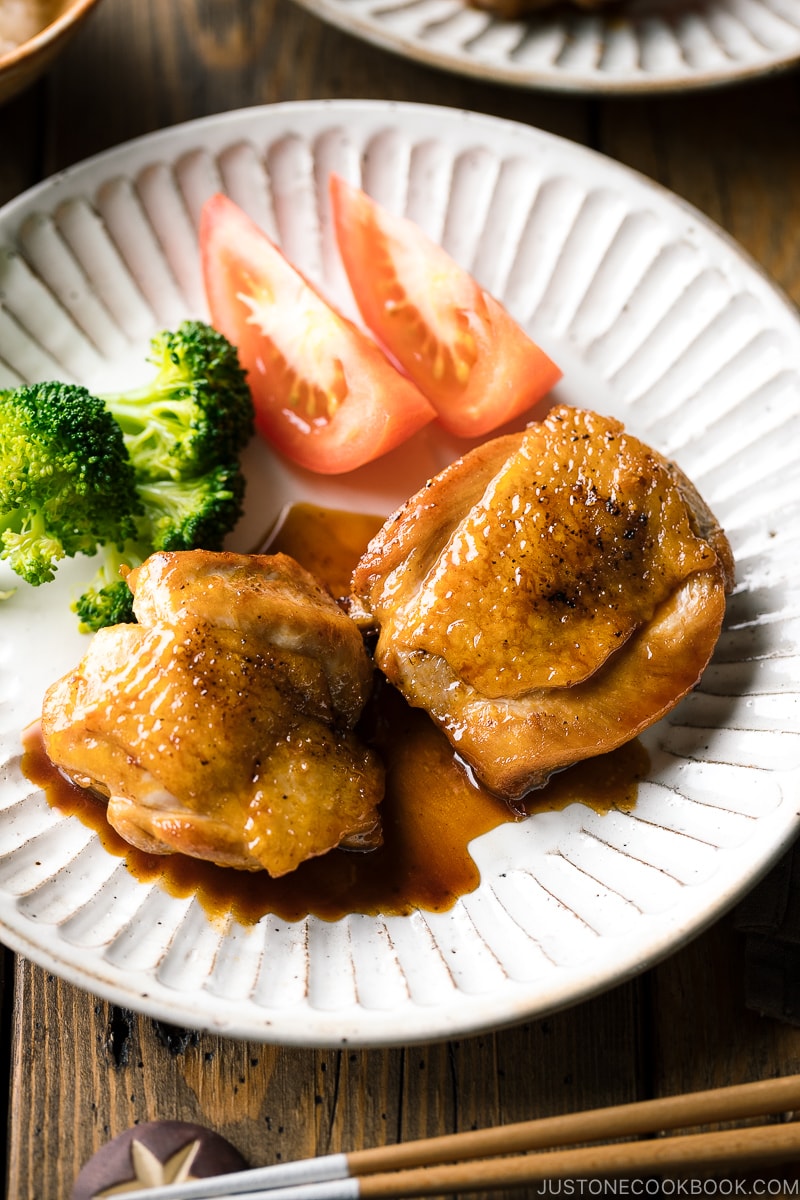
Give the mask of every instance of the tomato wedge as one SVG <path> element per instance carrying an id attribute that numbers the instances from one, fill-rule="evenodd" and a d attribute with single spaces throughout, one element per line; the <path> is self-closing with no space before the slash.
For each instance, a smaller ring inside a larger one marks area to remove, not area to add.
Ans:
<path id="1" fill-rule="evenodd" d="M 436 410 L 443 425 L 455 435 L 479 437 L 530 408 L 550 391 L 563 372 L 527 335 L 504 308 L 440 247 L 410 220 L 390 214 L 365 193 L 334 174 L 329 183 L 337 239 L 343 264 L 364 322 L 384 348 L 416 384 Z"/>
<path id="2" fill-rule="evenodd" d="M 213 195 L 202 208 L 199 236 L 203 274 L 212 324 L 236 345 L 251 388 L 259 433 L 290 459 L 311 471 L 328 474 L 350 471 L 388 452 L 434 418 L 435 413 L 413 382 L 401 375 L 371 338 L 332 307 L 241 208 L 223 194 Z"/>

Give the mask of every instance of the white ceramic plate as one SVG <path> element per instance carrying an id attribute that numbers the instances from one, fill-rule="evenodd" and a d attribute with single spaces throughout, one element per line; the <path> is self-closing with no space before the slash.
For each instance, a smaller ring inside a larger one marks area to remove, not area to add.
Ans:
<path id="1" fill-rule="evenodd" d="M 291 257 L 347 309 L 351 303 L 329 228 L 324 186 L 331 167 L 361 182 L 384 203 L 415 218 L 496 293 L 565 369 L 559 398 L 623 417 L 632 430 L 678 460 L 726 526 L 738 560 L 739 579 L 719 649 L 699 688 L 647 738 L 653 767 L 633 812 L 599 814 L 579 804 L 498 829 L 472 844 L 483 882 L 445 914 L 290 923 L 269 918 L 252 927 L 211 924 L 196 899 L 179 900 L 136 881 L 77 819 L 60 816 L 20 773 L 20 730 L 38 715 L 46 684 L 73 666 L 85 647 L 68 606 L 94 567 L 70 562 L 51 586 L 19 589 L 0 609 L 0 927 L 6 944 L 94 993 L 177 1024 L 255 1039 L 319 1045 L 408 1043 L 510 1023 L 565 1006 L 631 976 L 679 946 L 727 908 L 765 871 L 798 831 L 800 581 L 800 324 L 787 302 L 726 237 L 678 199 L 601 156 L 533 129 L 474 115 L 422 107 L 343 102 L 279 106 L 223 115 L 144 138 L 69 170 L 6 206 L 0 219 L 0 383 L 69 376 L 96 387 L 123 385 L 156 329 L 204 311 L 194 226 L 203 198 L 223 187 L 283 242 Z M 282 465 L 258 442 L 247 456 L 252 488 L 237 544 L 248 548 L 287 499 L 307 496 L 329 505 L 387 512 L 459 449 L 430 430 L 381 463 L 341 480 L 316 478 Z M 3 564 L 0 587 L 15 583 Z"/>
<path id="2" fill-rule="evenodd" d="M 652 93 L 709 87 L 743 81 L 790 67 L 800 59 L 800 0 L 622 0 L 598 11 L 587 12 L 563 3 L 520 19 L 504 20 L 470 6 L 467 0 L 299 0 L 304 7 L 330 23 L 369 42 L 428 65 L 500 84 L 577 93 Z"/>

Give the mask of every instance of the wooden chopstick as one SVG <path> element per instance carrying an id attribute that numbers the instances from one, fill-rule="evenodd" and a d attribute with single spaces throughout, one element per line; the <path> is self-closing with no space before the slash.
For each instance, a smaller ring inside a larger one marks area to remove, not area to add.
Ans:
<path id="1" fill-rule="evenodd" d="M 633 1174 L 670 1169 L 767 1162 L 800 1151 L 800 1123 L 774 1124 L 567 1150 L 553 1148 L 765 1116 L 800 1108 L 800 1075 L 590 1110 L 500 1126 L 263 1167 L 186 1183 L 126 1192 L 126 1200 L 203 1200 L 210 1197 L 235 1196 L 248 1200 L 263 1196 L 273 1200 L 327 1200 L 443 1194 L 450 1190 L 466 1191 L 489 1187 L 511 1187 L 549 1178 Z"/>
<path id="2" fill-rule="evenodd" d="M 783 1161 L 800 1154 L 800 1123 L 754 1126 L 744 1128 L 518 1155 L 416 1168 L 361 1177 L 357 1196 L 362 1200 L 390 1200 L 395 1197 L 419 1197 L 497 1188 L 512 1188 L 552 1179 L 633 1176 L 724 1168 L 728 1174 L 732 1167 L 749 1167 Z M 304 1194 L 307 1200 L 315 1200 L 306 1189 L 281 1189 L 281 1192 L 263 1191 L 260 1196 L 272 1200 L 291 1200 Z M 241 1195 L 240 1200 L 257 1200 L 257 1194 Z"/>
<path id="3" fill-rule="evenodd" d="M 800 1106 L 800 1074 L 776 1079 L 636 1102 L 477 1130 L 350 1152 L 347 1157 L 351 1175 L 358 1175 L 471 1158 L 482 1158 L 497 1155 L 626 1137 L 706 1124 L 714 1124 L 789 1111 Z"/>

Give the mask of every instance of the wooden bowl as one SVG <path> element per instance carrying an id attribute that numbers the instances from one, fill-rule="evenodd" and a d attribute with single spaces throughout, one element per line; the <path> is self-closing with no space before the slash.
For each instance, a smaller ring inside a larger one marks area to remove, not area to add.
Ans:
<path id="1" fill-rule="evenodd" d="M 100 0 L 53 0 L 49 23 L 45 27 L 12 50 L 0 54 L 0 105 L 34 82 L 52 63 Z"/>

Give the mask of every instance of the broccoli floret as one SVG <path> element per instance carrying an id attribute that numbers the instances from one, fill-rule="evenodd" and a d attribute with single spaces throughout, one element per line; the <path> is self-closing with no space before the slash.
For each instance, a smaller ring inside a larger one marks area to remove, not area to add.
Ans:
<path id="1" fill-rule="evenodd" d="M 120 567 L 133 567 L 143 560 L 142 551 L 129 541 L 121 547 L 106 547 L 103 553 L 103 561 L 92 584 L 72 606 L 79 619 L 79 630 L 85 633 L 94 632 L 106 626 L 136 622 L 133 610 L 133 595 L 125 578 L 120 575 Z"/>
<path id="2" fill-rule="evenodd" d="M 241 514 L 245 483 L 240 467 L 237 463 L 217 466 L 203 476 L 186 480 L 138 481 L 138 492 L 144 511 L 137 524 L 137 537 L 116 548 L 110 548 L 93 583 L 74 605 L 83 632 L 94 632 L 105 626 L 134 621 L 131 592 L 125 579 L 120 577 L 121 566 L 132 568 L 139 565 L 153 552 L 199 549 L 218 550 Z"/>
<path id="3" fill-rule="evenodd" d="M 135 475 L 120 429 L 103 403 L 81 386 L 47 381 L 0 392 L 0 557 L 8 560 L 13 570 L 30 584 L 39 585 L 54 578 L 57 561 L 65 557 L 96 553 L 100 545 L 121 543 L 135 532 L 135 514 L 142 511 L 135 484 Z"/>
<path id="4" fill-rule="evenodd" d="M 103 563 L 94 581 L 73 606 L 85 631 L 134 619 L 131 594 L 119 567 L 135 567 L 156 550 L 219 549 L 241 514 L 245 480 L 237 460 L 254 429 L 253 402 L 234 346 L 208 324 L 190 319 L 173 332 L 163 331 L 152 339 L 150 361 L 158 370 L 149 385 L 128 393 L 97 397 L 81 386 L 56 383 L 33 385 L 0 394 L 0 553 L 25 580 L 38 584 L 54 578 L 54 563 L 66 555 L 103 553 Z"/>
<path id="5" fill-rule="evenodd" d="M 138 473 L 151 479 L 181 479 L 205 474 L 221 462 L 234 462 L 254 431 L 253 402 L 236 349 L 225 337 L 210 326 L 198 320 L 186 320 L 175 332 L 163 331 L 152 339 L 149 361 L 157 368 L 155 377 L 142 388 L 102 397 L 123 431 L 126 447 Z"/>
<path id="6" fill-rule="evenodd" d="M 206 475 L 183 480 L 139 481 L 138 493 L 144 507 L 145 515 L 140 525 L 140 536 L 146 529 L 146 539 L 153 550 L 220 549 L 225 536 L 233 527 L 241 514 L 245 482 L 238 464 L 214 466 Z"/>

